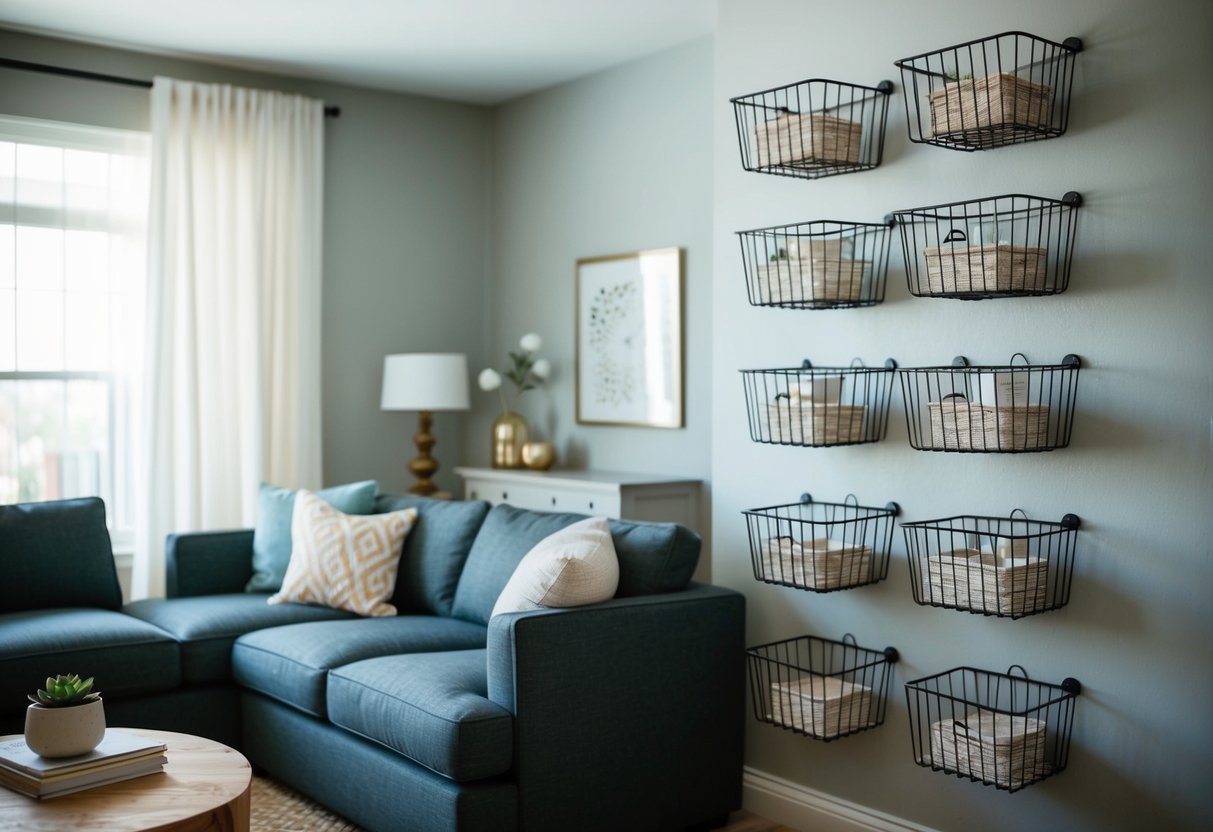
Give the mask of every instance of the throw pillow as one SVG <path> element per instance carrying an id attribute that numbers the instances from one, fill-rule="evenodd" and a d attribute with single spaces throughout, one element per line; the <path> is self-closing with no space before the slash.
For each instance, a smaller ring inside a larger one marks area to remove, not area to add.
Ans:
<path id="1" fill-rule="evenodd" d="M 254 531 L 252 565 L 254 574 L 245 587 L 246 592 L 274 592 L 281 587 L 292 551 L 291 524 L 296 495 L 294 490 L 272 486 L 263 483 L 259 489 L 256 525 Z M 379 488 L 377 482 L 372 480 L 331 487 L 314 492 L 339 511 L 349 514 L 365 515 L 372 513 Z"/>
<path id="2" fill-rule="evenodd" d="M 416 519 L 417 511 L 413 508 L 382 514 L 359 516 L 340 512 L 311 492 L 301 489 L 296 498 L 291 529 L 293 548 L 280 591 L 268 599 L 269 604 L 296 603 L 313 604 L 346 610 L 363 616 L 388 616 L 396 614 L 396 608 L 388 602 L 394 591 L 404 540 Z"/>
<path id="3" fill-rule="evenodd" d="M 614 597 L 619 581 L 619 564 L 606 518 L 592 517 L 566 527 L 544 538 L 522 558 L 493 608 L 492 615 L 548 607 L 575 607 L 604 601 Z"/>

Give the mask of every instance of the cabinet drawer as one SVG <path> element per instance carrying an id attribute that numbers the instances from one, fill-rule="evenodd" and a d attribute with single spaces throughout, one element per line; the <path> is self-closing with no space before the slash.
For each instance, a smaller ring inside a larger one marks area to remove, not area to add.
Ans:
<path id="1" fill-rule="evenodd" d="M 590 492 L 539 487 L 522 484 L 469 479 L 466 488 L 467 499 L 480 499 L 495 505 L 501 503 L 532 510 L 600 515 L 619 517 L 621 505 L 619 495 L 611 492 Z"/>

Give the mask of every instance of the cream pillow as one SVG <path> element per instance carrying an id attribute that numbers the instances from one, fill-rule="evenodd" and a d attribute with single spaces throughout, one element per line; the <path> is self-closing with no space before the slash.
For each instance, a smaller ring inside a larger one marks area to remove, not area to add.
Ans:
<path id="1" fill-rule="evenodd" d="M 618 586 L 619 572 L 618 561 L 606 518 L 588 518 L 557 531 L 540 541 L 522 559 L 495 604 L 492 614 L 529 610 L 544 607 L 575 607 L 612 599 Z"/>
<path id="2" fill-rule="evenodd" d="M 321 605 L 350 611 L 365 616 L 392 616 L 397 609 L 387 601 L 394 592 L 404 540 L 416 520 L 417 512 L 415 508 L 375 515 L 352 515 L 343 513 L 309 491 L 300 490 L 296 498 L 291 523 L 292 550 L 281 589 L 267 600 L 269 604 L 298 603 Z"/>

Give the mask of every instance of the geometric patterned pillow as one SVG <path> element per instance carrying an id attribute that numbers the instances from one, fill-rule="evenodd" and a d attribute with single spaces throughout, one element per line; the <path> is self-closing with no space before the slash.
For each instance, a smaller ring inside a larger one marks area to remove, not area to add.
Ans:
<path id="1" fill-rule="evenodd" d="M 393 595 L 405 538 L 415 522 L 418 512 L 413 508 L 378 515 L 352 515 L 341 512 L 311 492 L 300 490 L 296 498 L 291 525 L 292 551 L 280 591 L 268 598 L 269 605 L 293 602 L 338 608 L 366 616 L 388 616 L 397 614 L 396 608 L 387 601 Z"/>

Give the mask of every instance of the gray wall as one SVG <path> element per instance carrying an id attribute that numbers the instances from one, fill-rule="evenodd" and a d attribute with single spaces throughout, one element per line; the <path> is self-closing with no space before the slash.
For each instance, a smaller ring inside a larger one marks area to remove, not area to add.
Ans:
<path id="1" fill-rule="evenodd" d="M 748 595 L 750 644 L 809 633 L 836 638 L 849 631 L 865 646 L 896 645 L 902 652 L 885 726 L 827 745 L 749 720 L 746 764 L 787 780 L 939 829 L 1189 829 L 1212 818 L 1211 595 L 1213 588 L 1210 440 L 1213 283 L 1209 281 L 1211 186 L 1210 4 L 1197 2 L 1118 0 L 1029 0 L 1001 5 L 944 0 L 829 4 L 784 0 L 724 0 L 719 6 L 715 67 L 715 252 L 713 325 L 712 454 L 715 579 Z M 747 306 L 734 230 L 821 218 L 876 220 L 893 209 L 1013 192 L 1057 197 L 1071 189 L 1084 193 L 1070 290 L 1056 297 L 970 303 L 909 297 L 899 251 L 894 251 L 886 303 L 869 309 L 792 312 Z M 1069 511 L 1083 518 L 1071 603 L 1061 610 L 1012 622 L 913 605 L 900 530 L 887 582 L 823 596 L 755 582 L 740 510 L 794 500 L 803 491 L 838 500 L 851 491 L 868 504 L 901 503 L 904 521 L 1025 509 L 1033 518 L 1057 520 Z M 898 393 L 886 442 L 819 450 L 755 445 L 748 440 L 738 368 L 789 366 L 808 356 L 820 365 L 895 357 L 905 367 L 945 364 L 957 353 L 993 365 L 1022 349 L 1035 363 L 1052 363 L 1071 351 L 1084 357 L 1071 447 L 1048 454 L 975 455 L 918 453 L 909 447 Z M 1055 39 L 1081 35 L 1088 49 L 1078 59 L 1070 133 L 1058 139 L 967 155 L 908 142 L 896 59 L 1015 28 Z M 1015 662 L 1042 680 L 1081 679 L 1069 768 L 1056 778 L 1011 795 L 914 766 L 902 682 L 965 664 L 1002 671 Z M 877 170 L 810 182 L 742 172 L 728 98 L 811 77 L 873 84 L 885 77 L 899 82 L 890 111 L 886 160 Z"/>
<path id="2" fill-rule="evenodd" d="M 556 442 L 559 466 L 708 477 L 711 418 L 706 406 L 710 382 L 711 222 L 711 39 L 701 40 L 506 104 L 494 111 L 493 245 L 490 259 L 491 365 L 503 370 L 521 334 L 535 330 L 545 337 L 544 353 L 556 367 L 550 385 L 521 397 L 518 408 L 541 437 Z M 579 425 L 575 421 L 575 260 L 669 246 L 684 248 L 686 428 L 680 430 Z M 476 391 L 478 411 L 465 437 L 468 461 L 486 464 L 489 458 L 489 425 L 500 408 L 496 397 Z"/>
<path id="3" fill-rule="evenodd" d="M 322 400 L 324 477 L 327 483 L 377 477 L 385 490 L 402 490 L 413 481 L 403 466 L 416 454 L 411 438 L 417 427 L 415 414 L 379 411 L 379 388 L 384 354 L 414 351 L 463 351 L 474 365 L 482 361 L 488 308 L 483 302 L 488 226 L 490 112 L 482 108 L 319 82 L 248 72 L 202 63 L 62 41 L 0 30 L 0 54 L 8 57 L 146 79 L 156 74 L 295 92 L 320 98 L 343 109 L 340 118 L 326 121 Z M 146 131 L 149 125 L 148 93 L 141 89 L 0 69 L 0 113 Z M 461 457 L 462 414 L 436 414 L 434 432 L 440 441 L 434 453 L 444 464 L 438 482 L 452 490 L 458 486 L 451 470 Z"/>

